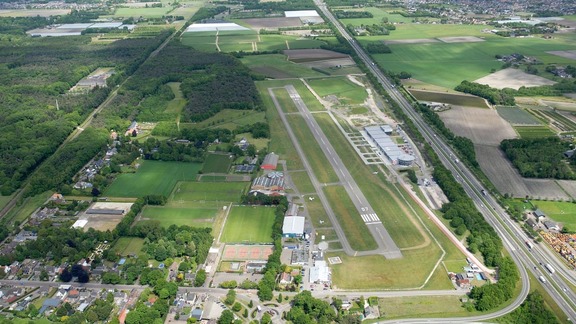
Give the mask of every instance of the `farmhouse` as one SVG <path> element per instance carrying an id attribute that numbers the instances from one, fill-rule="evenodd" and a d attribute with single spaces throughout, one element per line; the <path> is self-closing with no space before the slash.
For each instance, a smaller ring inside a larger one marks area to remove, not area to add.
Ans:
<path id="1" fill-rule="evenodd" d="M 131 136 L 135 131 L 137 135 L 139 132 L 139 127 L 137 122 L 136 121 L 132 121 L 131 125 L 128 128 L 125 133 L 125 136 Z"/>
<path id="2" fill-rule="evenodd" d="M 276 170 L 279 157 L 278 155 L 273 152 L 266 155 L 261 166 L 262 169 L 267 170 Z"/>
<path id="3" fill-rule="evenodd" d="M 282 229 L 284 237 L 301 237 L 304 233 L 304 228 L 305 218 L 301 216 L 290 216 L 284 218 L 283 228 Z"/>

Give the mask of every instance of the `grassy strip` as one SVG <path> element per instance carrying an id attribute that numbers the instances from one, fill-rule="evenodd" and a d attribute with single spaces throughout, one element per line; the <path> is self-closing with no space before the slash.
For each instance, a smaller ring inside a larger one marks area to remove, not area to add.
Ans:
<path id="1" fill-rule="evenodd" d="M 314 188 L 306 171 L 300 171 L 296 172 L 291 172 L 289 175 L 293 182 L 296 187 L 301 194 L 306 194 L 313 193 L 315 192 L 315 188 Z"/>
<path id="2" fill-rule="evenodd" d="M 329 186 L 324 188 L 324 191 L 346 236 L 351 246 L 354 250 L 363 251 L 377 249 L 377 244 L 371 235 L 367 235 L 368 229 L 350 198 L 345 190 L 343 186 Z"/>
<path id="3" fill-rule="evenodd" d="M 296 106 L 294 102 L 290 97 L 287 90 L 284 88 L 277 88 L 279 89 L 274 89 L 273 92 L 281 107 L 283 112 L 286 113 L 296 113 L 298 112 L 298 108 Z"/>

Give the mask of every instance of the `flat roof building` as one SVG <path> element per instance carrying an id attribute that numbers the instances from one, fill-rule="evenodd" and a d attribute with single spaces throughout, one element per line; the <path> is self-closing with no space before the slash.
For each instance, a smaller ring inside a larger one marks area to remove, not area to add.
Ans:
<path id="1" fill-rule="evenodd" d="M 304 234 L 304 230 L 305 218 L 301 216 L 289 216 L 284 218 L 283 226 L 282 231 L 283 229 L 283 237 L 299 237 Z"/>

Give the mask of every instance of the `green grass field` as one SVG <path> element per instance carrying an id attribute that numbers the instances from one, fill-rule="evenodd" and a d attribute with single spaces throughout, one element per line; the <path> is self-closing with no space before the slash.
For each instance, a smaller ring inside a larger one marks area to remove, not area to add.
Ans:
<path id="1" fill-rule="evenodd" d="M 227 173 L 230 168 L 232 161 L 229 154 L 218 154 L 212 153 L 214 154 L 207 154 L 202 168 L 202 173 Z"/>
<path id="2" fill-rule="evenodd" d="M 197 123 L 180 123 L 180 128 L 183 129 L 216 128 L 226 128 L 230 130 L 234 130 L 239 126 L 265 121 L 265 113 L 260 111 L 250 110 L 240 110 L 224 109 L 213 116 L 207 119 Z"/>
<path id="3" fill-rule="evenodd" d="M 336 95 L 342 104 L 361 104 L 367 99 L 367 93 L 365 89 L 347 79 L 346 77 L 329 77 L 331 78 L 309 79 L 308 83 L 320 97 L 324 97 L 328 95 Z"/>
<path id="4" fill-rule="evenodd" d="M 241 133 L 236 135 L 235 140 L 239 141 L 243 138 L 245 138 L 248 142 L 250 144 L 254 145 L 258 151 L 260 150 L 268 147 L 270 140 L 271 139 L 265 138 L 254 138 L 251 133 Z"/>
<path id="5" fill-rule="evenodd" d="M 301 115 L 287 115 L 286 117 L 295 135 L 300 143 L 306 143 L 305 145 L 301 145 L 303 151 L 307 158 L 318 181 L 322 183 L 329 183 L 338 182 L 339 179 L 334 169 L 331 165 L 321 148 L 319 143 L 315 140 L 311 130 L 309 128 L 304 119 Z"/>
<path id="6" fill-rule="evenodd" d="M 4 196 L 0 195 L 0 209 L 4 208 L 9 201 L 10 201 L 13 196 L 12 195 L 8 196 Z"/>
<path id="7" fill-rule="evenodd" d="M 162 206 L 146 206 L 142 212 L 142 218 L 146 219 L 159 221 L 163 227 L 168 227 L 171 225 L 175 225 L 179 226 L 186 225 L 193 227 L 211 227 L 218 210 L 217 208 L 174 208 Z"/>
<path id="8" fill-rule="evenodd" d="M 268 243 L 272 242 L 271 233 L 272 235 L 272 227 L 275 216 L 274 214 L 275 208 L 268 207 L 238 206 L 233 206 L 228 215 L 224 229 L 221 237 L 221 241 L 227 243 L 242 243 L 246 242 L 255 243 Z"/>
<path id="9" fill-rule="evenodd" d="M 244 182 L 197 182 L 183 181 L 178 183 L 171 197 L 172 201 L 177 202 L 181 201 L 185 202 L 192 201 L 208 201 L 235 202 L 239 201 L 241 196 L 246 190 L 248 183 Z"/>
<path id="10" fill-rule="evenodd" d="M 516 126 L 518 127 L 514 127 L 514 128 L 521 138 L 526 139 L 535 138 L 539 138 L 553 136 L 556 134 L 550 130 L 547 126 Z"/>
<path id="11" fill-rule="evenodd" d="M 563 223 L 571 229 L 576 229 L 576 204 L 569 202 L 540 201 L 532 202 L 548 216 L 554 220 L 558 222 Z"/>
<path id="12" fill-rule="evenodd" d="M 329 186 L 324 188 L 323 189 L 333 210 L 351 246 L 354 250 L 363 251 L 376 249 L 378 247 L 376 242 L 373 237 L 369 233 L 368 229 L 343 186 Z"/>
<path id="13" fill-rule="evenodd" d="M 244 64 L 254 71 L 265 75 L 272 78 L 301 77 L 321 77 L 323 74 L 301 65 L 288 61 L 285 55 L 279 54 L 268 54 L 266 55 L 248 55 L 241 58 L 242 63 Z"/>
<path id="14" fill-rule="evenodd" d="M 145 8 L 127 8 L 125 7 L 117 8 L 113 16 L 116 17 L 125 17 L 123 18 L 132 17 L 158 18 L 163 16 L 173 8 L 165 5 L 160 8 L 151 8 L 153 7 Z"/>
<path id="15" fill-rule="evenodd" d="M 168 103 L 164 112 L 166 113 L 170 113 L 179 114 L 182 110 L 186 103 L 186 99 L 183 97 L 183 93 L 180 89 L 180 82 L 169 82 L 168 85 L 171 89 L 174 94 L 175 97 L 169 102 Z"/>
<path id="16" fill-rule="evenodd" d="M 168 197 L 178 181 L 188 181 L 195 180 L 197 174 L 202 165 L 195 163 L 153 161 L 152 161 L 147 160 L 142 162 L 136 173 L 124 174 L 119 175 L 117 178 L 104 193 L 105 196 L 132 197 L 140 197 L 154 194 Z"/>
<path id="17" fill-rule="evenodd" d="M 472 96 L 459 94 L 447 93 L 424 91 L 410 89 L 409 91 L 417 100 L 424 101 L 445 103 L 453 105 L 464 106 L 468 107 L 489 108 L 484 99 L 479 97 Z"/>
<path id="18" fill-rule="evenodd" d="M 6 215 L 4 219 L 11 222 L 17 221 L 21 223 L 27 218 L 38 208 L 42 206 L 53 193 L 52 191 L 48 191 L 41 194 L 31 197 L 26 198 L 22 203 L 17 203 Z"/>
<path id="19" fill-rule="evenodd" d="M 365 7 L 367 8 L 355 9 L 344 9 L 347 11 L 365 11 L 370 12 L 373 16 L 373 18 L 360 18 L 340 19 L 344 25 L 352 24 L 356 26 L 372 24 L 380 24 L 383 18 L 387 18 L 390 23 L 398 23 L 396 22 L 404 23 L 408 23 L 412 22 L 413 18 L 403 16 L 399 14 L 392 14 L 388 12 L 387 8 Z M 390 32 L 394 34 L 394 31 Z"/>
<path id="20" fill-rule="evenodd" d="M 315 188 L 314 188 L 310 179 L 307 172 L 305 171 L 299 171 L 297 172 L 290 172 L 289 176 L 290 176 L 293 182 L 297 188 L 300 193 L 303 194 L 311 193 L 315 192 Z"/>
<path id="21" fill-rule="evenodd" d="M 127 256 L 131 254 L 139 255 L 144 245 L 144 239 L 140 238 L 130 237 L 120 237 L 117 241 L 112 249 L 113 253 L 117 253 L 122 256 Z"/>
<path id="22" fill-rule="evenodd" d="M 499 106 L 496 108 L 499 115 L 507 121 L 512 124 L 531 125 L 542 125 L 541 121 L 536 118 L 525 110 L 520 108 L 516 106 L 510 107 Z"/>
<path id="23" fill-rule="evenodd" d="M 470 312 L 463 307 L 460 298 L 465 295 L 463 292 L 462 296 L 417 296 L 398 298 L 383 298 L 379 299 L 379 303 L 381 312 L 385 312 L 387 319 L 407 317 L 415 318 L 422 317 L 447 317 L 472 316 L 480 313 L 476 311 Z"/>
<path id="24" fill-rule="evenodd" d="M 288 92 L 285 88 L 275 88 L 277 89 L 272 89 L 273 93 L 275 96 L 284 113 L 297 113 L 298 109 L 294 102 L 290 97 L 289 93 Z"/>

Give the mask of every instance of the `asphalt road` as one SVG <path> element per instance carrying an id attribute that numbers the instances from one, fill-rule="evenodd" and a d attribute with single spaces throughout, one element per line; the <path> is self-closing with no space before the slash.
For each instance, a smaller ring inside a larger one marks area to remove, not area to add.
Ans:
<path id="1" fill-rule="evenodd" d="M 426 140 L 433 148 L 447 168 L 455 175 L 461 178 L 461 183 L 465 191 L 473 200 L 479 210 L 496 231 L 503 241 L 504 245 L 519 268 L 522 287 L 519 296 L 508 306 L 493 313 L 485 315 L 458 319 L 458 322 L 467 321 L 481 321 L 501 316 L 512 311 L 520 305 L 529 292 L 529 282 L 527 269 L 537 276 L 543 275 L 547 277 L 547 282 L 544 287 L 571 321 L 576 320 L 576 314 L 574 310 L 574 294 L 570 290 L 564 291 L 565 284 L 559 275 L 551 275 L 540 264 L 534 263 L 534 258 L 524 243 L 521 233 L 493 197 L 488 194 L 484 196 L 479 192 L 482 188 L 481 182 L 463 165 L 452 157 L 456 156 L 450 147 L 443 142 L 423 120 L 419 114 L 415 112 L 412 106 L 375 65 L 371 59 L 339 23 L 321 0 L 314 0 L 317 6 L 350 44 L 378 81 L 403 110 L 413 121 Z M 427 319 L 427 322 L 447 323 L 447 319 Z M 419 321 L 414 319 L 406 319 L 407 323 Z"/>

